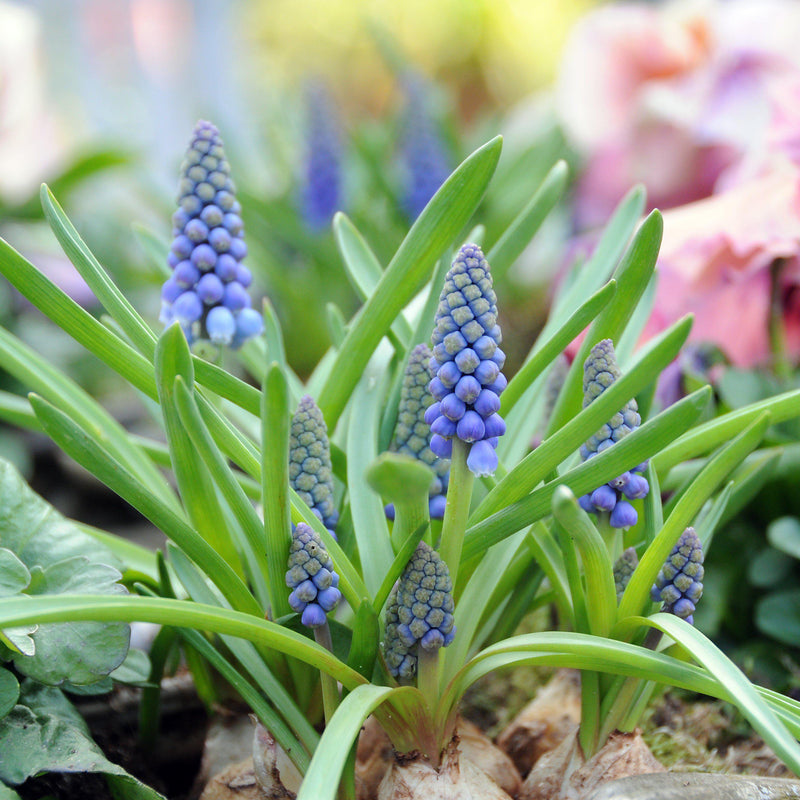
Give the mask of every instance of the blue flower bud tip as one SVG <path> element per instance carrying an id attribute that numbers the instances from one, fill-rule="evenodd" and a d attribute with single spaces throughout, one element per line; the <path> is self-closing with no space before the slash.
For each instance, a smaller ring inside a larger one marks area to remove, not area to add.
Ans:
<path id="1" fill-rule="evenodd" d="M 659 573 L 651 590 L 651 599 L 656 602 L 662 602 L 662 610 L 684 619 L 692 625 L 694 612 L 703 590 L 702 580 L 704 576 L 703 560 L 704 556 L 702 546 L 694 529 L 690 527 L 685 530 L 674 547 Z"/>
<path id="2" fill-rule="evenodd" d="M 426 417 L 434 436 L 431 440 L 431 449 L 439 456 L 452 450 L 451 441 L 456 438 L 471 445 L 467 464 L 475 474 L 491 475 L 497 467 L 497 455 L 488 451 L 496 446 L 496 438 L 505 432 L 505 425 L 497 413 L 500 406 L 499 395 L 506 383 L 500 371 L 505 356 L 500 349 L 501 335 L 497 320 L 496 296 L 493 289 L 489 266 L 480 248 L 472 243 L 462 247 L 448 271 L 440 297 L 432 336 L 433 356 L 430 361 L 430 369 L 435 373 L 429 384 L 429 390 L 436 400 Z"/>
<path id="3" fill-rule="evenodd" d="M 614 527 L 625 528 L 636 524 L 638 514 L 628 501 L 646 496 L 650 485 L 641 473 L 646 467 L 646 463 L 638 465 L 595 490 L 581 506 L 586 510 L 608 512 L 610 524 Z M 598 342 L 592 349 L 584 364 L 584 408 L 616 381 L 620 374 L 612 341 L 608 339 Z M 580 448 L 581 458 L 585 461 L 603 452 L 639 426 L 641 421 L 635 399 L 631 399 Z"/>
<path id="4" fill-rule="evenodd" d="M 416 668 L 418 647 L 431 651 L 450 644 L 455 634 L 453 611 L 452 585 L 447 567 L 438 554 L 422 541 L 404 570 L 387 606 L 384 648 L 385 659 L 390 671 L 395 677 L 408 678 L 412 677 Z"/>
<path id="5" fill-rule="evenodd" d="M 301 620 L 304 625 L 311 627 L 318 627 L 326 623 L 326 612 L 333 610 L 341 598 L 341 594 L 338 588 L 338 576 L 334 570 L 332 561 L 317 533 L 305 523 L 298 523 L 293 532 L 286 578 L 287 586 L 293 589 L 289 596 L 289 603 L 293 610 L 302 615 Z"/>
<path id="6" fill-rule="evenodd" d="M 262 321 L 256 322 L 249 312 L 250 302 L 244 291 L 250 280 L 249 271 L 240 263 L 247 253 L 238 203 L 235 198 L 229 167 L 218 131 L 211 123 L 199 121 L 181 168 L 178 199 L 179 207 L 173 216 L 174 238 L 167 261 L 174 274 L 164 285 L 161 319 L 167 324 L 176 319 L 180 323 L 190 341 L 207 340 L 236 348 L 249 338 L 261 332 Z M 233 333 L 228 315 L 215 312 L 220 307 L 225 307 L 235 320 Z"/>

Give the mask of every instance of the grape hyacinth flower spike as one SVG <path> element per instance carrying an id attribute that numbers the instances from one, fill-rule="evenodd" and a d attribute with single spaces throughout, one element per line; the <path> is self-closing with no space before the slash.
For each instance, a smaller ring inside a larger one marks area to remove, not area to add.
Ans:
<path id="1" fill-rule="evenodd" d="M 327 624 L 326 614 L 334 609 L 341 598 L 341 593 L 338 588 L 339 578 L 333 567 L 333 563 L 318 534 L 308 524 L 300 522 L 293 531 L 287 572 L 285 577 L 287 586 L 292 589 L 289 599 L 289 604 L 294 611 L 301 614 L 301 623 L 309 627 L 317 628 Z"/>
<path id="2" fill-rule="evenodd" d="M 341 133 L 334 105 L 324 85 L 318 82 L 311 83 L 306 91 L 307 121 L 307 149 L 302 204 L 302 215 L 309 229 L 317 234 L 328 227 L 334 214 L 341 206 Z"/>
<path id="3" fill-rule="evenodd" d="M 289 449 L 289 477 L 291 486 L 335 538 L 334 530 L 338 521 L 338 513 L 335 506 L 330 446 L 325 422 L 322 413 L 312 398 L 306 394 L 300 401 L 291 423 Z"/>
<path id="4" fill-rule="evenodd" d="M 390 598 L 387 608 L 384 647 L 385 660 L 390 673 L 395 677 L 407 679 L 413 678 L 416 672 L 420 648 L 427 653 L 435 653 L 439 648 L 447 646 L 453 641 L 456 632 L 453 615 L 454 605 L 452 594 L 452 584 L 447 566 L 436 551 L 424 542 L 420 542 L 400 578 Z"/>
<path id="5" fill-rule="evenodd" d="M 626 528 L 636 524 L 639 515 L 629 501 L 646 496 L 649 490 L 648 480 L 641 474 L 647 466 L 646 461 L 579 498 L 580 506 L 590 513 L 608 512 L 610 525 L 615 528 Z M 584 365 L 583 387 L 584 391 L 583 408 L 587 406 L 604 392 L 621 374 L 617 363 L 612 341 L 606 338 L 593 347 Z M 584 461 L 597 455 L 639 427 L 641 420 L 635 399 L 631 399 L 579 449 Z"/>
<path id="6" fill-rule="evenodd" d="M 412 350 L 405 370 L 398 410 L 398 417 L 390 450 L 407 455 L 420 461 L 432 469 L 435 474 L 429 493 L 429 513 L 432 518 L 443 518 L 449 474 L 449 460 L 438 457 L 431 449 L 429 443 L 431 434 L 429 425 L 425 420 L 425 413 L 434 400 L 428 390 L 430 379 L 429 363 L 432 355 L 430 350 L 426 344 L 419 344 Z M 387 515 L 393 519 L 394 509 L 391 503 L 386 509 Z"/>
<path id="7" fill-rule="evenodd" d="M 458 252 L 447 274 L 436 314 L 432 337 L 433 355 L 430 361 L 430 370 L 434 376 L 428 387 L 436 401 L 427 409 L 424 420 L 432 427 L 431 450 L 442 458 L 450 458 L 452 451 L 452 440 L 457 439 L 470 446 L 466 464 L 472 473 L 479 476 L 493 474 L 499 464 L 495 451 L 499 436 L 505 433 L 505 423 L 499 415 L 500 395 L 508 383 L 501 371 L 505 361 L 505 355 L 499 347 L 503 338 L 497 320 L 496 297 L 488 264 L 480 248 L 474 244 L 466 244 Z"/>
<path id="8" fill-rule="evenodd" d="M 704 555 L 702 545 L 694 529 L 689 527 L 681 535 L 661 569 L 651 590 L 651 600 L 662 603 L 662 611 L 673 614 L 693 625 L 693 615 L 703 591 L 702 580 L 704 576 Z"/>
<path id="9" fill-rule="evenodd" d="M 409 75 L 405 80 L 407 102 L 403 120 L 400 147 L 400 160 L 403 173 L 402 206 L 410 220 L 415 220 L 450 173 L 450 160 L 436 120 L 432 113 L 429 88 L 419 76 Z"/>
<path id="10" fill-rule="evenodd" d="M 638 557 L 636 551 L 633 547 L 627 547 L 613 565 L 613 569 L 616 597 L 618 602 L 620 601 L 635 569 L 638 565 Z"/>
<path id="11" fill-rule="evenodd" d="M 247 290 L 252 280 L 251 273 L 242 262 L 247 254 L 241 212 L 218 130 L 210 122 L 200 121 L 196 125 L 191 142 L 181 167 L 177 210 L 172 217 L 174 238 L 167 261 L 173 273 L 162 287 L 162 307 L 160 319 L 164 324 L 179 322 L 190 345 L 201 340 L 237 348 L 249 338 L 259 334 L 264 326 L 261 315 L 252 308 Z"/>

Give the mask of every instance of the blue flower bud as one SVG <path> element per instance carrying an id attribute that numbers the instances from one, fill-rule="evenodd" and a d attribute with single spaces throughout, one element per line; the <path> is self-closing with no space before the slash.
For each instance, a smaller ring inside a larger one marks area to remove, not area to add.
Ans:
<path id="1" fill-rule="evenodd" d="M 681 535 L 659 573 L 651 590 L 651 599 L 655 602 L 662 602 L 662 611 L 673 614 L 693 624 L 693 615 L 703 590 L 702 580 L 704 576 L 704 555 L 701 543 L 694 529 L 689 527 Z"/>
<path id="2" fill-rule="evenodd" d="M 440 402 L 432 405 L 437 410 L 425 416 L 435 436 L 431 439 L 431 449 L 439 456 L 453 448 L 450 440 L 456 437 L 471 445 L 467 463 L 476 475 L 492 475 L 497 468 L 496 439 L 505 432 L 505 425 L 497 413 L 500 406 L 499 395 L 507 383 L 500 370 L 505 356 L 499 348 L 501 335 L 497 320 L 496 296 L 494 292 L 488 263 L 478 245 L 468 244 L 461 248 L 447 274 L 439 300 L 432 337 L 433 351 L 430 366 L 435 375 L 429 384 L 430 393 Z"/>
<path id="3" fill-rule="evenodd" d="M 619 602 L 623 594 L 638 563 L 638 557 L 634 548 L 629 546 L 620 556 L 614 564 L 613 571 L 617 601 Z"/>
<path id="4" fill-rule="evenodd" d="M 301 614 L 301 622 L 308 627 L 318 627 L 326 623 L 326 612 L 333 610 L 341 598 L 341 591 L 337 588 L 339 579 L 329 555 L 325 549 L 319 536 L 309 525 L 300 522 L 293 531 L 287 572 L 285 577 L 287 586 L 292 589 L 289 598 L 289 603 L 293 610 Z"/>
<path id="5" fill-rule="evenodd" d="M 201 339 L 238 348 L 246 339 L 262 332 L 263 324 L 260 315 L 240 317 L 250 306 L 249 298 L 243 298 L 241 292 L 251 282 L 250 272 L 240 263 L 247 251 L 229 167 L 217 129 L 209 123 L 201 121 L 197 125 L 180 172 L 178 209 L 173 215 L 174 237 L 167 261 L 174 274 L 163 286 L 161 319 L 166 325 L 178 319 L 190 343 Z M 239 290 L 225 286 L 238 279 Z M 175 286 L 187 291 L 175 293 Z M 224 313 L 216 310 L 225 305 Z"/>
<path id="6" fill-rule="evenodd" d="M 447 566 L 438 553 L 425 543 L 420 542 L 400 578 L 387 606 L 384 647 L 384 656 L 390 672 L 396 677 L 410 679 L 415 673 L 419 646 L 428 651 L 434 651 L 451 643 L 455 635 L 453 609 L 452 584 Z"/>
<path id="7" fill-rule="evenodd" d="M 646 463 L 640 464 L 579 499 L 582 508 L 590 512 L 608 512 L 610 526 L 620 528 L 626 528 L 636 524 L 638 517 L 637 510 L 627 501 L 645 497 L 649 490 L 649 482 L 640 473 L 648 467 Z M 610 386 L 620 375 L 612 342 L 606 338 L 593 347 L 584 365 L 584 390 L 583 407 L 587 406 Z M 631 399 L 580 448 L 581 458 L 585 461 L 603 451 L 637 428 L 641 422 L 635 399 Z"/>
<path id="8" fill-rule="evenodd" d="M 432 450 L 429 443 L 432 431 L 441 435 L 443 426 L 451 437 L 455 431 L 455 423 L 437 413 L 434 419 L 439 424 L 437 430 L 432 429 L 428 421 L 429 412 L 433 405 L 439 406 L 426 389 L 430 381 L 429 362 L 432 354 L 426 344 L 419 344 L 411 351 L 404 375 L 398 409 L 398 413 L 391 450 L 413 457 L 430 467 L 435 475 L 429 491 L 429 511 L 432 518 L 442 518 L 444 509 L 444 500 L 449 478 L 449 461 L 438 457 Z"/>
<path id="9" fill-rule="evenodd" d="M 400 160 L 402 172 L 402 206 L 411 221 L 416 218 L 449 175 L 450 169 L 450 159 L 436 121 L 433 116 L 431 99 L 425 83 L 417 76 L 408 76 L 405 83 L 407 102 L 403 120 L 400 149 Z"/>
<path id="10" fill-rule="evenodd" d="M 329 442 L 326 425 L 321 412 L 312 398 L 306 394 L 300 401 L 292 421 L 290 432 L 289 459 L 289 476 L 291 486 L 306 504 L 321 520 L 330 533 L 335 536 L 334 529 L 338 520 L 338 513 L 335 508 L 333 478 Z"/>

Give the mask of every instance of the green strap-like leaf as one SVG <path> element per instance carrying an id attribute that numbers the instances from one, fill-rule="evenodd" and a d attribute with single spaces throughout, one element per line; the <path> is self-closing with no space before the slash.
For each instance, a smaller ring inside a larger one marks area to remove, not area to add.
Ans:
<path id="1" fill-rule="evenodd" d="M 361 376 L 378 343 L 399 313 L 417 292 L 431 271 L 436 259 L 465 225 L 477 206 L 495 169 L 501 148 L 501 139 L 497 137 L 467 158 L 445 182 L 419 216 L 383 274 L 374 292 L 350 328 L 319 395 L 318 402 L 329 428 L 333 430 L 355 385 Z"/>

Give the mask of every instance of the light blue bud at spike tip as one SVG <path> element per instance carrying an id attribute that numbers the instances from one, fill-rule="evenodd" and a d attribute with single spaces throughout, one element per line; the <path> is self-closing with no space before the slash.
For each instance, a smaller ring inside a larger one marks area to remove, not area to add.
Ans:
<path id="1" fill-rule="evenodd" d="M 419 76 L 409 75 L 404 81 L 407 98 L 406 107 L 402 122 L 400 157 L 402 172 L 402 206 L 410 220 L 414 221 L 449 175 L 451 166 L 449 157 L 436 120 L 431 112 L 432 103 L 429 89 Z"/>
<path id="2" fill-rule="evenodd" d="M 620 601 L 625 590 L 635 569 L 638 565 L 638 557 L 634 548 L 630 546 L 622 553 L 613 566 L 613 572 L 617 601 Z"/>
<path id="3" fill-rule="evenodd" d="M 316 515 L 335 538 L 334 530 L 339 518 L 334 504 L 333 481 L 330 448 L 326 425 L 322 413 L 312 398 L 306 394 L 300 401 L 291 424 L 289 450 L 289 477 L 291 486 Z"/>
<path id="4" fill-rule="evenodd" d="M 694 529 L 690 527 L 684 531 L 661 569 L 651 590 L 651 599 L 655 602 L 662 602 L 662 611 L 673 614 L 693 625 L 693 616 L 703 591 L 702 580 L 704 576 L 704 555 L 701 543 Z"/>
<path id="5" fill-rule="evenodd" d="M 431 652 L 448 645 L 453 641 L 456 632 L 453 617 L 454 603 L 452 595 L 452 584 L 447 566 L 436 551 L 421 541 L 403 572 L 387 607 L 384 654 L 388 669 L 395 677 L 410 678 L 415 674 L 418 648 Z"/>
<path id="6" fill-rule="evenodd" d="M 590 513 L 608 512 L 610 525 L 616 528 L 627 528 L 637 523 L 638 515 L 630 501 L 648 495 L 649 483 L 642 474 L 648 465 L 645 461 L 579 499 L 580 506 Z M 621 374 L 617 363 L 612 341 L 606 338 L 593 347 L 584 365 L 584 388 L 583 408 L 587 406 L 604 392 Z M 618 412 L 579 449 L 584 462 L 606 449 L 640 426 L 641 421 L 635 399 L 630 399 L 622 409 Z"/>
<path id="7" fill-rule="evenodd" d="M 160 320 L 167 325 L 178 320 L 190 344 L 207 339 L 216 345 L 225 345 L 237 348 L 249 338 L 262 332 L 262 316 L 252 308 L 247 290 L 252 280 L 251 273 L 242 262 L 247 254 L 240 205 L 235 197 L 235 191 L 219 132 L 210 122 L 200 121 L 196 125 L 191 143 L 181 167 L 178 195 L 178 208 L 173 217 L 173 241 L 167 261 L 173 273 L 162 288 L 162 306 Z"/>
<path id="8" fill-rule="evenodd" d="M 306 93 L 307 119 L 307 146 L 304 182 L 302 198 L 302 214 L 309 229 L 313 232 L 320 232 L 329 226 L 334 214 L 341 206 L 341 190 L 342 180 L 341 171 L 342 151 L 340 127 L 335 107 L 328 92 L 322 83 L 314 82 L 308 86 Z"/>
<path id="9" fill-rule="evenodd" d="M 309 525 L 300 522 L 293 531 L 287 572 L 285 577 L 287 586 L 292 589 L 289 599 L 289 604 L 293 610 L 300 614 L 302 623 L 311 628 L 319 627 L 327 623 L 326 614 L 334 609 L 342 597 L 338 588 L 339 576 L 334 570 L 333 564 L 319 536 Z"/>
<path id="10" fill-rule="evenodd" d="M 425 412 L 434 401 L 427 387 L 431 379 L 429 365 L 432 353 L 426 344 L 419 344 L 411 351 L 404 375 L 398 410 L 398 415 L 391 450 L 417 459 L 432 469 L 435 475 L 429 494 L 429 509 L 431 518 L 443 518 L 445 499 L 449 476 L 449 460 L 440 458 L 431 450 L 429 443 L 431 434 L 429 425 L 425 420 Z M 392 511 L 387 506 L 387 514 L 392 515 Z"/>
<path id="11" fill-rule="evenodd" d="M 430 361 L 430 371 L 434 376 L 428 387 L 435 400 L 425 413 L 425 420 L 431 427 L 432 435 L 430 445 L 434 453 L 443 459 L 451 456 L 453 439 L 457 438 L 470 445 L 467 465 L 475 475 L 493 475 L 499 462 L 495 451 L 499 436 L 505 433 L 505 423 L 499 415 L 500 395 L 508 383 L 501 371 L 505 361 L 505 355 L 499 347 L 503 338 L 497 320 L 496 297 L 488 264 L 480 248 L 473 244 L 466 244 L 460 249 L 447 273 L 436 314 L 432 337 L 433 355 Z"/>

